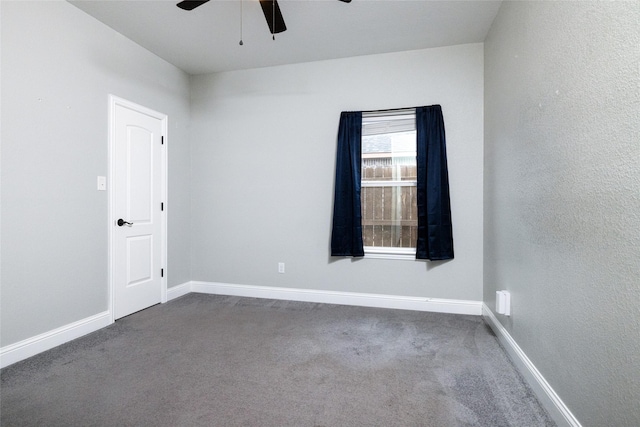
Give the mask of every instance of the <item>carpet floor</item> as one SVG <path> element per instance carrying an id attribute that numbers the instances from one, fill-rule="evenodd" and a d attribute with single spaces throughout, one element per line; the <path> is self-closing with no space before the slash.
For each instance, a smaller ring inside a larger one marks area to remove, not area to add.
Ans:
<path id="1" fill-rule="evenodd" d="M 481 317 L 224 296 L 191 294 L 128 316 L 103 329 L 3 369 L 0 374 L 0 424 L 4 426 L 434 426 L 506 426 L 529 427 L 554 425 Z"/>

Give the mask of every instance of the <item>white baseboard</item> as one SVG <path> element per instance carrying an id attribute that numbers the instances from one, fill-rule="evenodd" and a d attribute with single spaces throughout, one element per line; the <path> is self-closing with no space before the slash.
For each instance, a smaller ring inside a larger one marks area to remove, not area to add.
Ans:
<path id="1" fill-rule="evenodd" d="M 167 302 L 179 297 L 183 296 L 191 292 L 191 282 L 186 282 L 184 283 L 167 289 Z"/>
<path id="2" fill-rule="evenodd" d="M 472 315 L 482 315 L 482 302 L 478 301 L 415 297 L 333 291 L 259 286 L 230 284 L 211 282 L 191 281 L 190 286 L 192 292 L 249 297 L 272 299 L 311 302 L 371 307 L 435 312 Z"/>
<path id="3" fill-rule="evenodd" d="M 347 305 L 395 309 L 400 309 L 470 315 L 482 315 L 482 301 L 475 301 L 387 295 L 304 289 L 241 285 L 212 282 L 191 281 L 167 289 L 167 302 L 191 292 L 272 299 Z M 112 323 L 110 312 L 106 311 L 8 346 L 0 348 L 0 369 L 107 326 Z"/>
<path id="4" fill-rule="evenodd" d="M 110 311 L 106 311 L 95 315 L 27 339 L 4 347 L 0 348 L 0 369 L 72 340 L 100 329 L 107 326 L 112 323 Z"/>
<path id="5" fill-rule="evenodd" d="M 558 426 L 581 427 L 580 423 L 542 375 L 520 347 L 498 320 L 488 306 L 483 303 L 482 308 L 482 315 L 487 321 L 501 343 L 519 370 L 525 378 L 542 404 Z"/>

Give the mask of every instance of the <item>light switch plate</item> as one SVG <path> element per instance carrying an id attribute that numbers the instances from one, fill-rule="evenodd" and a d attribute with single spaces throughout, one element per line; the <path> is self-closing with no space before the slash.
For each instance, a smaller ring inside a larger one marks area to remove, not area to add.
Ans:
<path id="1" fill-rule="evenodd" d="M 98 176 L 97 179 L 97 190 L 102 191 L 106 191 L 106 177 L 104 176 Z"/>

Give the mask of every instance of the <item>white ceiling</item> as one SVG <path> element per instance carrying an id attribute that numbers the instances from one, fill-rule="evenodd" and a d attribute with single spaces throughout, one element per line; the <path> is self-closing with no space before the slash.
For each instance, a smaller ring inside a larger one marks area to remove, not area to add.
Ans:
<path id="1" fill-rule="evenodd" d="M 258 0 L 213 0 L 191 11 L 185 11 L 175 6 L 179 0 L 144 1 L 138 0 L 70 0 L 71 3 L 140 45 L 190 74 L 198 74 L 313 61 L 478 42 L 483 42 L 501 3 L 494 0 L 451 1 L 413 0 L 353 0 L 349 3 L 333 0 L 277 0 L 288 30 L 277 35 L 272 39 Z M 241 6 L 243 46 L 239 46 L 241 27 Z"/>

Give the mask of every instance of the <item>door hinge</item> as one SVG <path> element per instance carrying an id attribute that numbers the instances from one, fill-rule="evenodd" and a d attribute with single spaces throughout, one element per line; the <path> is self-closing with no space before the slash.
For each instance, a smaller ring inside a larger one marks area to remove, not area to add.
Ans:
<path id="1" fill-rule="evenodd" d="M 164 136 L 161 136 L 161 143 L 163 146 L 164 142 Z"/>
<path id="2" fill-rule="evenodd" d="M 161 211 L 164 211 L 164 204 L 165 203 L 161 202 Z"/>
<path id="3" fill-rule="evenodd" d="M 164 277 L 164 269 L 161 269 L 161 277 Z"/>

